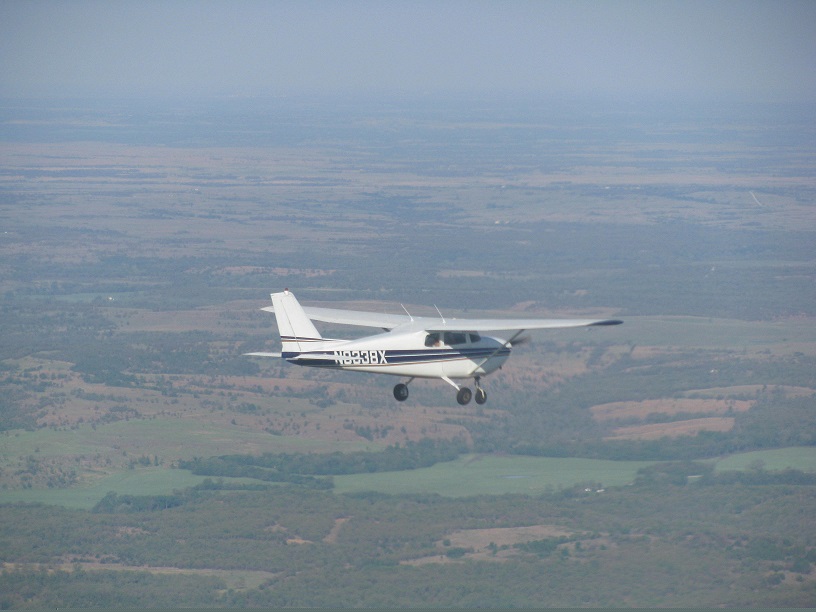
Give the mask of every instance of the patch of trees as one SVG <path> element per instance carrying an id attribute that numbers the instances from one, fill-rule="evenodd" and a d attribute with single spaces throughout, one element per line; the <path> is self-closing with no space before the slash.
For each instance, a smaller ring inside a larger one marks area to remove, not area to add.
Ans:
<path id="1" fill-rule="evenodd" d="M 189 470 L 198 475 L 228 477 L 245 477 L 274 482 L 285 482 L 319 488 L 332 488 L 331 478 L 319 478 L 336 475 L 406 470 L 429 467 L 439 462 L 451 461 L 469 450 L 463 440 L 436 440 L 425 438 L 419 441 L 392 445 L 379 452 L 358 451 L 354 452 L 276 454 L 268 453 L 261 455 L 232 455 L 209 458 L 198 458 L 179 462 L 180 468 Z"/>
<path id="2" fill-rule="evenodd" d="M 27 298 L 15 297 L 11 300 L 7 295 L 0 309 L 0 317 L 3 321 L 3 336 L 0 342 L 0 360 L 18 358 L 44 351 L 66 350 L 73 346 L 84 344 L 88 338 L 111 330 L 114 326 L 112 322 L 87 304 L 74 304 L 61 301 L 56 307 L 53 302 Z"/>
<path id="3" fill-rule="evenodd" d="M 733 436 L 741 448 L 763 448 L 793 446 L 809 446 L 816 445 L 816 396 L 786 397 L 781 393 L 773 392 L 762 397 L 750 411 L 737 415 Z"/>
<path id="4" fill-rule="evenodd" d="M 293 472 L 283 469 L 247 463 L 232 457 L 213 457 L 211 458 L 198 458 L 179 462 L 179 468 L 190 470 L 193 474 L 218 477 L 241 478 L 249 478 L 269 482 L 287 483 L 305 486 L 316 489 L 329 489 L 333 487 L 333 481 L 329 478 L 320 478 L 306 474 Z"/>
<path id="5" fill-rule="evenodd" d="M 539 557 L 545 557 L 549 556 L 557 550 L 559 546 L 573 540 L 565 536 L 557 537 L 547 538 L 516 544 L 514 547 L 522 551 L 533 554 Z"/>
<path id="6" fill-rule="evenodd" d="M 816 485 L 816 474 L 794 469 L 786 469 L 778 471 L 752 470 L 742 471 L 728 471 L 707 474 L 700 479 L 701 484 L 710 485 L 729 485 L 736 484 L 756 486 L 765 485 L 787 485 L 810 486 Z"/>
<path id="7" fill-rule="evenodd" d="M 183 505 L 189 496 L 182 493 L 170 495 L 146 496 L 122 495 L 110 491 L 106 496 L 95 505 L 92 511 L 103 513 L 144 512 L 149 512 L 168 509 Z"/>
<path id="8" fill-rule="evenodd" d="M 80 372 L 88 382 L 104 383 L 110 386 L 133 386 L 136 382 L 135 373 L 186 374 L 249 375 L 259 372 L 259 366 L 254 362 L 238 355 L 217 353 L 212 346 L 218 339 L 212 334 L 204 332 L 154 333 L 144 332 L 93 338 L 74 345 L 70 351 L 61 351 L 61 358 L 74 363 L 74 370 Z"/>
<path id="9" fill-rule="evenodd" d="M 715 472 L 712 464 L 695 461 L 669 461 L 658 463 L 638 470 L 634 485 L 640 487 L 661 487 L 666 485 L 683 486 L 691 483 L 708 486 L 729 485 L 763 486 L 770 485 L 787 485 L 810 486 L 816 485 L 816 474 L 794 469 L 767 471 L 763 469 L 755 469 Z"/>
<path id="10" fill-rule="evenodd" d="M 8 386 L 3 393 L 0 393 L 0 431 L 6 431 L 14 429 L 25 429 L 31 431 L 35 430 L 37 425 L 36 418 L 36 411 L 34 411 L 28 406 L 23 401 L 26 396 L 21 390 L 12 388 Z"/>
<path id="11" fill-rule="evenodd" d="M 78 565 L 73 570 L 23 569 L 4 571 L 0 574 L 0 609 L 34 608 L 38 609 L 79 608 L 130 608 L 134 609 L 176 607 L 210 607 L 219 600 L 219 594 L 225 591 L 226 585 L 221 578 L 186 574 L 156 574 L 145 571 L 85 571 Z"/>
<path id="12" fill-rule="evenodd" d="M 214 480 L 207 478 L 201 483 L 191 488 L 194 491 L 268 491 L 275 485 L 269 485 L 245 483 L 226 482 L 220 479 Z"/>
<path id="13" fill-rule="evenodd" d="M 638 470 L 635 482 L 635 486 L 646 487 L 660 487 L 668 484 L 679 486 L 685 486 L 691 477 L 710 477 L 713 473 L 713 466 L 706 463 L 691 461 L 674 461 L 658 463 Z"/>

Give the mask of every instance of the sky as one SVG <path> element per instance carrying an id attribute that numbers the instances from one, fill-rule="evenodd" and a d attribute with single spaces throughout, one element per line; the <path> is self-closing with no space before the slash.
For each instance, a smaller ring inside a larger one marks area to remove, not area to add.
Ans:
<path id="1" fill-rule="evenodd" d="M 57 0 L 1 0 L 0 5 L 0 97 L 189 96 L 381 95 L 429 95 L 494 93 L 573 96 L 738 98 L 748 100 L 816 102 L 816 1 L 699 0 L 449 1 L 325 1 Z"/>

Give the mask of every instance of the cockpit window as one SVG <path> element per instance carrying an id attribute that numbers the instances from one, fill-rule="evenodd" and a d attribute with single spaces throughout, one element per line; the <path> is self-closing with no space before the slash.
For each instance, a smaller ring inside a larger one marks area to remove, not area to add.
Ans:
<path id="1" fill-rule="evenodd" d="M 435 332 L 427 334 L 424 343 L 426 347 L 441 347 L 443 343 L 448 346 L 452 346 L 478 342 L 482 339 L 479 334 L 475 332 Z"/>
<path id="2" fill-rule="evenodd" d="M 444 337 L 446 344 L 451 346 L 461 344 L 467 343 L 467 334 L 462 332 L 445 332 Z"/>
<path id="3" fill-rule="evenodd" d="M 438 333 L 431 333 L 426 336 L 425 343 L 425 347 L 433 347 L 441 345 L 440 334 Z"/>

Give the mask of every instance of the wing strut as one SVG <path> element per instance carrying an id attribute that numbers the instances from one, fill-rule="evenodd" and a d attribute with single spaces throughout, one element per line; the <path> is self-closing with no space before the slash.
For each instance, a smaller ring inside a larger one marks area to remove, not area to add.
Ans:
<path id="1" fill-rule="evenodd" d="M 460 387 L 452 380 L 448 377 L 447 376 L 443 376 L 440 378 L 452 386 L 458 391 L 460 390 Z"/>

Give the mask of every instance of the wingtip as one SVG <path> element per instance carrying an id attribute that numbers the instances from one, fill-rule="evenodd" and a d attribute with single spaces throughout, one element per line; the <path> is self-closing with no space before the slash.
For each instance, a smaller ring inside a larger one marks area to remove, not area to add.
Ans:
<path id="1" fill-rule="evenodd" d="M 594 326 L 608 326 L 624 324 L 622 320 L 613 319 L 615 320 L 604 320 L 595 322 L 590 325 Z"/>

